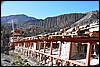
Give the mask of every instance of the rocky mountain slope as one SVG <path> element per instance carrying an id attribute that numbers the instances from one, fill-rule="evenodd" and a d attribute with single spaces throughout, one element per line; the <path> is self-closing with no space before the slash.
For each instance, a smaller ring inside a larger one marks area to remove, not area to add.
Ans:
<path id="1" fill-rule="evenodd" d="M 74 27 L 72 26 L 82 25 L 89 24 L 95 22 L 93 23 L 98 22 L 99 22 L 99 15 L 98 11 L 91 11 L 93 12 L 88 12 L 87 15 L 82 18 L 70 26 Z"/>
<path id="2" fill-rule="evenodd" d="M 97 11 L 92 11 L 85 13 L 75 13 L 65 14 L 53 17 L 48 17 L 43 20 L 44 19 L 38 19 L 26 16 L 27 15 L 21 15 L 23 16 L 17 15 L 13 15 L 5 17 L 1 17 L 1 23 L 6 23 L 4 24 L 3 25 L 3 26 L 10 29 L 11 30 L 12 30 L 11 26 L 12 25 L 7 22 L 10 22 L 14 17 L 14 23 L 16 23 L 18 24 L 15 24 L 15 28 L 20 28 L 25 32 L 24 34 L 28 36 L 35 35 L 46 32 L 54 32 L 60 30 L 62 28 L 64 28 L 69 27 L 69 28 L 79 25 L 89 24 L 92 23 L 99 22 L 99 11 L 95 10 Z"/>

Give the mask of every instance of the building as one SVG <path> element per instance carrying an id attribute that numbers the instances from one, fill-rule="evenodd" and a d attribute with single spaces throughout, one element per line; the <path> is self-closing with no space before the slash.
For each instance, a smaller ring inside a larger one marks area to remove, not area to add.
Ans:
<path id="1" fill-rule="evenodd" d="M 23 38 L 25 36 L 21 33 L 23 32 L 19 29 L 16 29 L 11 31 L 12 34 L 9 38 L 9 45 L 11 46 L 15 46 L 11 43 L 14 42 L 15 42 Z"/>

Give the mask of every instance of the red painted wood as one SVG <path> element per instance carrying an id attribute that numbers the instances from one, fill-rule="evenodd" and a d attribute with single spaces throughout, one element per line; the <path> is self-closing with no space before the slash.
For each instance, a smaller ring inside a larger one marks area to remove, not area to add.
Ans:
<path id="1" fill-rule="evenodd" d="M 58 56 L 60 56 L 61 52 L 61 47 L 62 43 L 60 41 L 59 46 L 59 51 Z"/>
<path id="2" fill-rule="evenodd" d="M 79 43 L 77 42 L 82 43 L 93 42 L 91 43 L 99 42 L 99 38 L 98 37 L 90 38 L 84 38 L 80 37 L 82 38 L 67 38 L 55 39 L 48 39 L 44 40 L 44 39 L 39 40 L 41 39 L 33 40 L 29 40 L 23 41 L 25 40 L 15 42 L 13 43 L 22 42 L 37 42 L 37 41 L 41 42 L 46 41 L 46 42 L 50 42 L 53 41 L 51 42 L 62 41 L 70 42 L 74 42 Z"/>
<path id="3" fill-rule="evenodd" d="M 50 51 L 50 55 L 52 55 L 52 54 L 53 42 L 51 41 Z"/>
<path id="4" fill-rule="evenodd" d="M 92 49 L 92 43 L 88 43 L 87 47 L 87 51 L 86 60 L 86 66 L 89 66 L 90 65 L 90 61 Z"/>
<path id="5" fill-rule="evenodd" d="M 92 48 L 92 43 L 94 43 L 99 42 L 99 38 L 94 38 L 96 37 L 92 38 L 84 38 L 80 37 L 82 38 L 67 38 L 61 39 L 63 38 L 59 39 L 44 39 L 46 40 L 43 39 L 39 40 L 41 39 L 33 40 L 28 40 L 24 41 L 26 40 L 15 42 L 14 43 L 18 43 L 16 44 L 20 43 L 19 44 L 23 42 L 27 43 L 25 44 L 27 47 L 31 45 L 28 45 L 29 42 L 36 42 L 36 48 L 39 48 L 36 50 L 39 50 L 38 54 L 39 52 L 40 54 L 40 50 L 39 43 L 37 42 L 42 42 L 46 41 L 47 42 L 51 42 L 50 49 L 50 54 L 45 54 L 47 53 L 43 54 L 54 58 L 60 59 L 61 58 L 62 61 L 63 59 L 64 58 L 58 57 L 54 57 L 56 56 L 52 55 L 53 43 L 54 42 L 59 41 L 64 42 L 62 41 L 71 42 L 70 46 L 69 55 L 69 59 L 68 60 L 64 59 L 64 60 L 78 65 L 83 65 L 84 67 L 84 64 L 82 64 L 76 61 L 70 60 L 71 56 L 72 46 L 72 42 L 79 43 L 85 43 L 89 42 L 91 43 L 87 45 L 87 50 L 86 63 L 85 65 L 88 66 L 90 65 L 90 60 Z M 46 44 L 44 44 L 44 51 L 45 53 L 46 45 Z M 58 55 L 60 56 L 60 45 L 59 48 L 59 54 Z M 13 43 L 13 42 L 12 42 L 12 43 Z"/>
<path id="6" fill-rule="evenodd" d="M 38 40 L 36 43 L 36 49 L 39 49 Z"/>
<path id="7" fill-rule="evenodd" d="M 28 42 L 28 49 L 30 46 L 30 42 Z"/>
<path id="8" fill-rule="evenodd" d="M 39 47 L 39 51 L 40 53 L 41 43 L 41 42 L 38 43 Z"/>
<path id="9" fill-rule="evenodd" d="M 69 58 L 67 59 L 71 59 L 72 47 L 72 42 L 70 43 L 69 54 Z"/>
<path id="10" fill-rule="evenodd" d="M 44 54 L 46 50 L 46 41 L 44 41 Z"/>

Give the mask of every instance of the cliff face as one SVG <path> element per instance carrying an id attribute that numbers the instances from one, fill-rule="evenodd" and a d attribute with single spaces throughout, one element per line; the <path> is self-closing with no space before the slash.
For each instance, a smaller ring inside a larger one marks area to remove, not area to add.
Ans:
<path id="1" fill-rule="evenodd" d="M 70 27 L 70 25 L 74 23 L 85 16 L 87 14 L 80 14 L 82 13 L 77 14 L 79 13 L 76 13 L 72 14 L 67 14 L 61 15 L 54 17 L 47 17 L 46 19 L 42 20 L 35 20 L 26 22 L 26 24 L 29 23 L 34 23 L 32 24 L 38 26 L 48 28 L 50 28 L 48 29 L 53 28 L 57 28 Z M 25 23 L 24 22 L 24 24 L 25 24 Z"/>
<path id="2" fill-rule="evenodd" d="M 43 19 L 33 20 L 29 21 L 21 24 L 21 25 L 18 26 L 22 28 L 27 27 L 27 28 L 30 27 L 31 27 L 31 29 L 34 27 L 39 27 L 41 29 L 42 27 L 45 31 L 46 32 L 52 32 L 60 30 L 61 28 L 70 27 L 71 27 L 71 25 L 75 23 L 75 22 L 79 20 L 85 16 L 86 16 L 86 14 L 78 13 L 75 13 L 71 14 L 67 14 L 61 15 L 54 17 L 47 17 L 46 19 L 42 20 Z M 42 32 L 44 32 L 43 30 Z M 32 25 L 33 25 L 33 26 L 32 27 Z M 23 27 L 23 26 L 24 26 L 25 27 Z"/>

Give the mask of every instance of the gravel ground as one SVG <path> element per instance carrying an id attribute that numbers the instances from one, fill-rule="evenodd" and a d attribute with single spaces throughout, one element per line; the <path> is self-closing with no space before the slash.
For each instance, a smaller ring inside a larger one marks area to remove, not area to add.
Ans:
<path id="1" fill-rule="evenodd" d="M 22 55 L 19 53 L 14 53 L 13 51 L 9 51 L 9 55 L 8 53 L 1 53 L 1 66 L 42 66 L 44 65 L 40 65 L 37 61 L 37 60 L 31 57 L 29 57 Z"/>
<path id="2" fill-rule="evenodd" d="M 1 53 L 1 65 L 4 66 L 11 66 L 11 65 L 13 62 L 14 61 L 13 58 L 8 55 L 4 54 L 6 53 Z"/>

